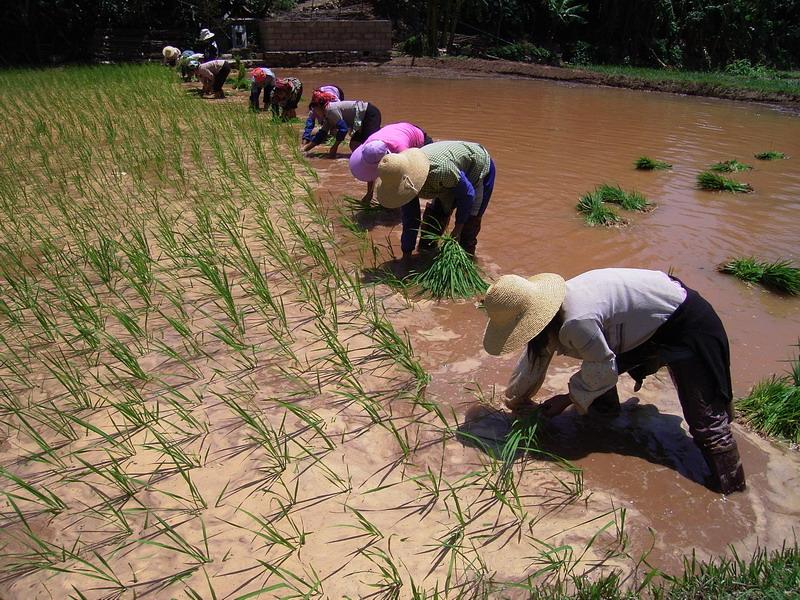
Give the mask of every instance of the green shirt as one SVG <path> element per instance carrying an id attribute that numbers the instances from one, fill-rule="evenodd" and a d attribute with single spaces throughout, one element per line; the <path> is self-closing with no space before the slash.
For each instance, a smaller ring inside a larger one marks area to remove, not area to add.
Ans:
<path id="1" fill-rule="evenodd" d="M 486 149 L 478 143 L 458 141 L 442 141 L 423 146 L 420 150 L 425 153 L 430 163 L 430 169 L 426 180 L 419 192 L 419 197 L 430 198 L 439 198 L 446 210 L 452 210 L 454 202 L 454 190 L 460 178 L 460 171 L 464 172 L 474 188 L 479 186 L 490 170 L 490 156 Z"/>

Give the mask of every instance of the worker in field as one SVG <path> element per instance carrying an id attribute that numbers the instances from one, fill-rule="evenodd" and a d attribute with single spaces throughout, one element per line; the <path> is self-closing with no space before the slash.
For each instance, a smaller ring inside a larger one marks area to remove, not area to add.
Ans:
<path id="1" fill-rule="evenodd" d="M 177 48 L 173 46 L 166 46 L 162 49 L 162 53 L 164 64 L 171 66 L 175 66 L 177 62 L 181 55 L 181 51 Z"/>
<path id="2" fill-rule="evenodd" d="M 354 150 L 349 160 L 349 165 L 351 172 L 356 179 L 367 183 L 367 191 L 361 202 L 368 205 L 372 202 L 374 183 L 378 176 L 378 165 L 384 156 L 390 153 L 398 153 L 411 148 L 418 148 L 434 142 L 422 129 L 410 123 L 401 122 L 386 125 L 367 138 L 364 143 Z"/>
<path id="3" fill-rule="evenodd" d="M 291 119 L 296 117 L 296 110 L 303 93 L 303 86 L 301 81 L 294 77 L 276 78 L 275 83 L 271 94 L 270 103 L 271 109 L 274 115 L 279 116 L 285 120 Z"/>
<path id="4" fill-rule="evenodd" d="M 199 37 L 200 49 L 206 60 L 216 60 L 219 56 L 219 49 L 215 38 L 215 34 L 208 29 L 201 29 Z"/>
<path id="5" fill-rule="evenodd" d="M 554 417 L 571 405 L 578 413 L 596 417 L 619 414 L 620 406 L 616 386 L 620 374 L 627 373 L 636 381 L 636 392 L 646 377 L 666 365 L 674 382 L 689 431 L 711 470 L 710 488 L 725 494 L 746 489 L 745 475 L 731 430 L 732 402 L 729 343 L 723 324 L 711 305 L 696 292 L 677 279 L 657 270 L 610 268 L 589 271 L 566 281 L 557 274 L 544 273 L 527 279 L 516 275 L 504 275 L 488 289 L 483 303 L 489 319 L 482 344 L 491 356 L 523 350 L 505 393 L 507 406 L 514 411 L 533 406 L 531 399 L 541 388 L 552 356 L 560 354 L 583 360 L 580 369 L 570 377 L 567 393 L 556 395 L 536 405 L 543 416 Z"/>
<path id="6" fill-rule="evenodd" d="M 438 236 L 446 230 L 451 215 L 455 211 L 455 224 L 450 234 L 470 256 L 474 256 L 483 215 L 491 199 L 495 178 L 495 165 L 487 150 L 478 143 L 460 141 L 440 141 L 418 148 L 411 148 L 397 154 L 387 154 L 379 161 L 376 194 L 378 202 L 386 208 L 402 208 L 402 224 L 401 247 L 404 259 L 408 259 L 416 246 L 418 230 L 420 234 L 419 250 L 432 250 L 437 243 L 426 234 Z M 420 198 L 432 198 L 420 219 Z"/>
<path id="7" fill-rule="evenodd" d="M 309 111 L 301 139 L 304 144 L 312 140 L 314 129 L 317 124 L 322 125 L 322 119 L 318 119 L 314 109 L 309 109 Z M 334 97 L 333 101 L 337 102 L 345 100 L 344 92 L 341 87 L 330 84 L 327 84 L 314 89 L 312 93 L 313 98 L 314 93 L 327 93 Z"/>
<path id="8" fill-rule="evenodd" d="M 276 78 L 272 70 L 265 67 L 257 67 L 250 71 L 251 82 L 250 101 L 250 107 L 255 110 L 260 110 L 260 98 L 263 91 L 263 105 L 265 110 L 269 104 Z"/>
<path id="9" fill-rule="evenodd" d="M 316 117 L 322 124 L 319 129 L 303 147 L 303 151 L 308 151 L 327 140 L 330 135 L 334 135 L 335 141 L 329 152 L 329 157 L 336 157 L 339 145 L 351 133 L 349 146 L 352 152 L 381 127 L 381 114 L 379 109 L 371 103 L 362 100 L 342 101 L 337 101 L 335 95 L 329 92 L 315 91 L 312 97 L 309 107 L 314 112 Z"/>
<path id="10" fill-rule="evenodd" d="M 231 71 L 231 67 L 226 60 L 219 59 L 205 62 L 201 64 L 197 61 L 190 61 L 189 66 L 190 72 L 196 75 L 203 85 L 201 93 L 203 95 L 213 94 L 214 98 L 220 99 L 225 97 L 223 86 Z"/>

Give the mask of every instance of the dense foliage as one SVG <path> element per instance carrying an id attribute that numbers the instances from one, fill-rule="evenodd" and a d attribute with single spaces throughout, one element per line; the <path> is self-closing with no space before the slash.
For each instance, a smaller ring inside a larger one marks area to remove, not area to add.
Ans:
<path id="1" fill-rule="evenodd" d="M 572 0 L 376 0 L 377 9 L 395 22 L 402 35 L 425 33 L 429 40 L 428 51 L 454 46 L 454 32 L 477 35 L 477 44 L 489 47 L 528 41 L 571 61 L 682 67 L 700 69 L 721 69 L 738 60 L 744 66 L 766 64 L 779 68 L 797 68 L 800 52 L 800 0 L 733 0 L 718 2 L 695 0 L 654 0 L 650 3 L 631 0 L 597 0 L 592 2 Z"/>
<path id="2" fill-rule="evenodd" d="M 800 0 L 733 0 L 712 2 L 699 0 L 654 0 L 648 3 L 635 0 L 394 0 L 372 0 L 377 15 L 392 19 L 400 42 L 414 35 L 426 54 L 435 55 L 443 48 L 469 53 L 540 62 L 558 61 L 679 67 L 697 69 L 757 69 L 756 64 L 782 69 L 797 68 L 800 60 Z M 224 14 L 241 6 L 258 15 L 292 6 L 295 0 L 182 0 L 176 3 L 151 0 L 10 0 L 0 23 L 0 64 L 38 63 L 89 59 L 89 42 L 97 28 L 116 27 L 197 31 L 198 27 L 219 25 Z"/>

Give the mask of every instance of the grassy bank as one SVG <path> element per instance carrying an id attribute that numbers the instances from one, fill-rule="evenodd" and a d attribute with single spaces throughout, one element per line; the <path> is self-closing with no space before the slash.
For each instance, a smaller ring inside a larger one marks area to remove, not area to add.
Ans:
<path id="1" fill-rule="evenodd" d="M 619 66 L 620 65 L 580 65 L 580 69 L 609 76 L 654 83 L 673 84 L 696 88 L 703 88 L 733 91 L 738 90 L 767 94 L 780 94 L 800 98 L 800 72 L 775 72 L 767 71 L 760 75 L 736 75 L 724 72 L 709 72 L 674 70 Z"/>

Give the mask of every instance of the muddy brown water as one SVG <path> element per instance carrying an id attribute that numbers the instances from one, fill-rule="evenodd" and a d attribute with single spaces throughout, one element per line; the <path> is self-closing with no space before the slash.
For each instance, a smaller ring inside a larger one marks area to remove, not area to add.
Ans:
<path id="1" fill-rule="evenodd" d="M 407 75 L 375 70 L 337 69 L 286 71 L 301 78 L 307 91 L 327 82 L 342 86 L 348 99 L 366 99 L 380 108 L 384 124 L 403 120 L 416 123 L 437 140 L 460 139 L 481 142 L 497 164 L 497 182 L 478 243 L 479 262 L 491 280 L 504 273 L 528 275 L 549 270 L 570 277 L 593 268 L 617 266 L 670 270 L 706 297 L 719 312 L 731 340 L 734 393 L 743 396 L 756 381 L 785 370 L 800 336 L 800 299 L 780 296 L 717 273 L 715 266 L 733 255 L 800 260 L 800 116 L 764 105 L 540 81 L 493 78 L 471 79 Z M 759 542 L 773 548 L 793 539 L 800 516 L 800 461 L 796 453 L 735 427 L 749 481 L 749 491 L 724 498 L 702 487 L 707 469 L 687 433 L 672 385 L 663 371 L 635 395 L 627 380 L 621 383 L 622 415 L 602 423 L 567 412 L 547 425 L 550 449 L 583 467 L 588 493 L 606 495 L 615 506 L 627 507 L 630 538 L 641 552 L 654 545 L 649 563 L 673 570 L 693 547 L 702 555 L 723 553 L 730 544 L 749 551 Z M 433 380 L 429 392 L 464 413 L 475 403 L 467 388 L 502 389 L 517 357 L 491 358 L 480 347 L 485 318 L 472 302 L 442 303 L 420 302 L 401 319 Z M 579 196 L 604 182 L 643 192 L 658 208 L 649 214 L 624 213 L 631 225 L 612 229 L 586 227 L 574 208 Z M 361 197 L 365 187 L 349 175 L 345 145 L 336 161 L 312 155 L 311 164 L 320 174 L 320 196 L 333 206 L 345 195 Z M 752 165 L 754 170 L 732 176 L 755 187 L 751 195 L 698 191 L 695 176 L 712 163 L 733 158 Z M 542 394 L 562 392 L 577 362 L 556 359 Z M 395 218 L 370 221 L 371 238 L 384 245 L 389 238 L 398 254 L 400 226 Z M 639 172 L 632 162 L 642 154 L 672 163 L 669 171 Z M 791 159 L 762 163 L 752 155 L 771 148 L 786 153 Z"/>

